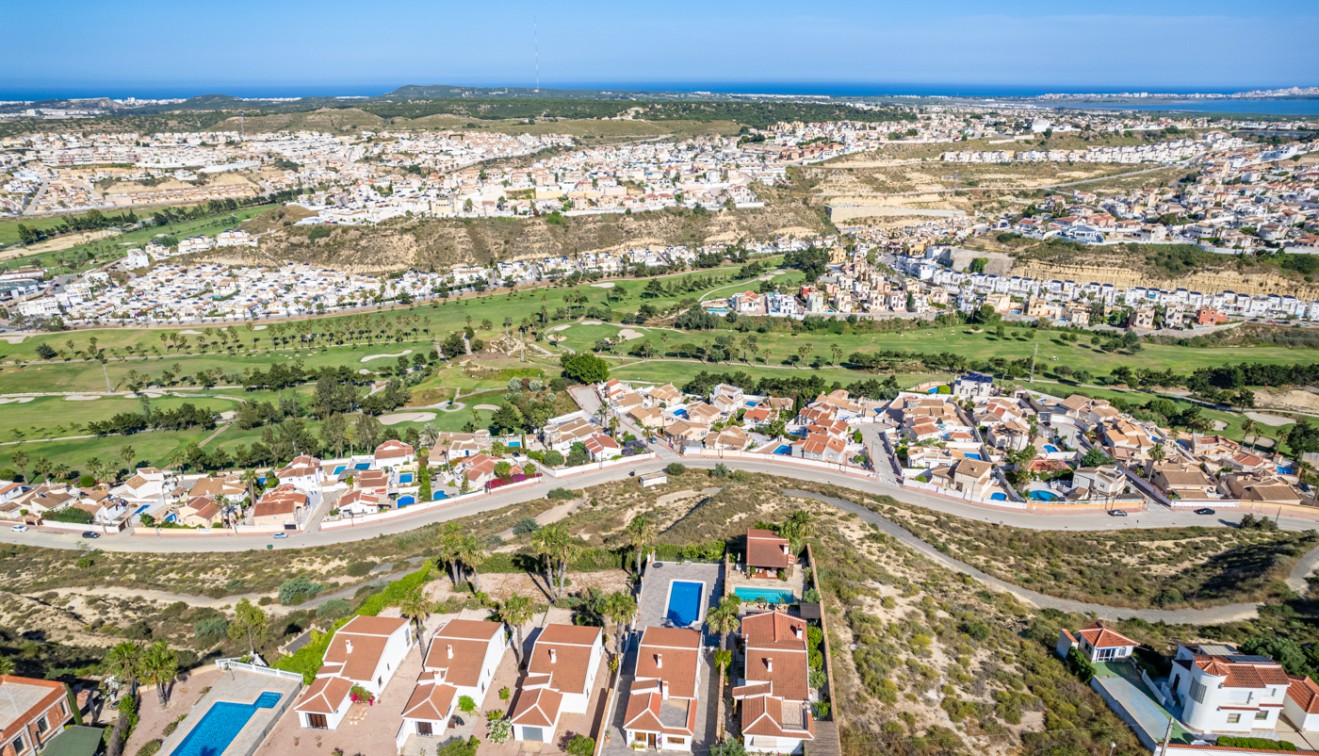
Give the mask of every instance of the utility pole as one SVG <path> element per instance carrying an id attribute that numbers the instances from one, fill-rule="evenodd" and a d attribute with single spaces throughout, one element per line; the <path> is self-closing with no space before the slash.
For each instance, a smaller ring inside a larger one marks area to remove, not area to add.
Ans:
<path id="1" fill-rule="evenodd" d="M 535 84 L 534 93 L 540 93 L 540 71 L 539 56 L 538 33 L 538 16 L 533 16 L 533 43 L 535 67 Z"/>
<path id="2" fill-rule="evenodd" d="M 1030 377 L 1029 382 L 1033 384 L 1034 379 L 1034 375 L 1036 363 L 1036 359 L 1038 354 L 1038 343 L 1035 343 L 1031 362 Z"/>

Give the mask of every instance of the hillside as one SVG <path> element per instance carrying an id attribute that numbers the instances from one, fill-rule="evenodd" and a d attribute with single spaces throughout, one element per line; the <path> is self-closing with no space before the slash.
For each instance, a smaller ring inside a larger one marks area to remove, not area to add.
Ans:
<path id="1" fill-rule="evenodd" d="M 765 209 L 723 211 L 716 213 L 672 210 L 632 215 L 573 216 L 554 221 L 548 218 L 450 219 L 432 218 L 390 221 L 374 226 L 348 227 L 283 227 L 262 238 L 260 251 L 251 253 L 253 262 L 294 261 L 365 270 L 416 268 L 442 270 L 457 264 L 577 253 L 612 248 L 627 244 L 698 244 L 753 239 L 764 239 L 786 233 L 811 234 L 827 231 L 821 212 L 791 199 L 787 191 L 762 189 L 770 201 Z"/>

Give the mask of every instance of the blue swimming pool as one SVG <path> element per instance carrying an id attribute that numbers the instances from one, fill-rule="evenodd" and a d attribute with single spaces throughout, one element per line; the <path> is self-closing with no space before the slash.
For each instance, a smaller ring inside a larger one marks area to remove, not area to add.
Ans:
<path id="1" fill-rule="evenodd" d="M 705 584 L 701 582 L 675 580 L 670 583 L 670 587 L 665 618 L 676 626 L 687 627 L 697 623 L 701 618 L 702 608 L 705 592 Z"/>
<path id="2" fill-rule="evenodd" d="M 411 473 L 404 473 L 399 475 L 399 480 L 400 484 L 408 484 L 412 483 L 414 479 L 414 475 Z"/>
<path id="3" fill-rule="evenodd" d="M 1034 490 L 1029 492 L 1028 497 L 1033 500 L 1042 501 L 1056 501 L 1060 499 L 1058 495 L 1052 492 L 1043 490 Z"/>
<path id="4" fill-rule="evenodd" d="M 1275 467 L 1278 474 L 1286 475 L 1290 475 L 1294 473 L 1294 468 L 1287 466 L 1279 465 Z"/>
<path id="5" fill-rule="evenodd" d="M 435 491 L 433 494 L 433 500 L 440 500 L 448 498 L 446 492 L 441 490 L 442 491 Z"/>
<path id="6" fill-rule="evenodd" d="M 415 497 L 410 495 L 399 496 L 397 503 L 398 507 L 405 507 L 416 503 Z"/>
<path id="7" fill-rule="evenodd" d="M 354 469 L 362 471 L 367 470 L 371 468 L 371 462 L 361 462 L 354 465 Z"/>
<path id="8" fill-rule="evenodd" d="M 734 589 L 734 593 L 745 602 L 765 602 L 771 604 L 790 604 L 795 602 L 795 596 L 791 590 L 744 587 L 738 587 Z"/>
<path id="9" fill-rule="evenodd" d="M 791 455 L 792 451 L 791 445 L 784 444 L 779 446 L 774 450 L 773 454 L 780 455 Z"/>
<path id="10" fill-rule="evenodd" d="M 518 441 L 510 441 L 505 445 L 510 448 L 520 448 L 521 444 L 520 440 Z"/>
<path id="11" fill-rule="evenodd" d="M 150 504 L 144 504 L 139 507 L 135 510 L 134 515 L 139 515 L 141 514 L 150 508 Z"/>
<path id="12" fill-rule="evenodd" d="M 245 726 L 258 709 L 273 708 L 280 700 L 283 694 L 268 691 L 260 694 L 253 703 L 242 703 L 219 701 L 213 704 L 201 719 L 172 752 L 172 756 L 218 756 L 224 752 Z"/>
<path id="13" fill-rule="evenodd" d="M 171 513 L 165 517 L 165 522 L 173 523 L 177 521 L 177 514 Z"/>
<path id="14" fill-rule="evenodd" d="M 981 461 L 983 460 L 982 455 L 978 453 L 967 453 L 963 456 L 968 459 L 972 459 L 976 460 Z"/>
<path id="15" fill-rule="evenodd" d="M 336 476 L 342 474 L 347 467 L 344 465 L 339 465 L 334 468 L 333 475 Z"/>
<path id="16" fill-rule="evenodd" d="M 1055 445 L 1045 444 L 1043 447 L 1044 451 L 1048 453 L 1057 453 L 1059 450 Z"/>
<path id="17" fill-rule="evenodd" d="M 673 412 L 674 416 L 684 418 L 688 417 L 688 412 L 684 409 L 678 409 Z"/>
<path id="18" fill-rule="evenodd" d="M 1007 497 L 1005 493 L 1001 492 L 995 492 L 991 494 L 990 499 L 992 501 L 1006 501 Z"/>

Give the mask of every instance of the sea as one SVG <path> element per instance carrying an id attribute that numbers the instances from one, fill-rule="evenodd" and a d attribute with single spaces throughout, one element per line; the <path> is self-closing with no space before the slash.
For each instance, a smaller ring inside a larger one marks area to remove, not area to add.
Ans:
<path id="1" fill-rule="evenodd" d="M 565 89 L 625 92 L 664 92 L 900 98 L 947 97 L 975 99 L 1030 98 L 1049 93 L 1083 92 L 1089 94 L 1114 94 L 1140 90 L 1153 94 L 1176 94 L 1191 91 L 1208 94 L 1226 94 L 1247 88 L 1178 87 L 1164 88 L 1135 85 L 1112 87 L 1077 87 L 1038 85 L 893 83 L 817 82 L 586 81 L 561 83 L 542 81 L 542 90 Z M 124 85 L 112 86 L 0 86 L 0 101 L 101 97 L 153 99 L 162 98 L 183 98 L 211 94 L 221 94 L 250 98 L 327 97 L 367 97 L 383 95 L 398 88 L 394 85 L 377 84 L 241 85 Z M 1319 98 L 1163 99 L 1144 101 L 1031 102 L 1062 107 L 1088 109 L 1197 112 L 1205 113 L 1283 116 L 1319 116 Z M 524 83 L 476 82 L 461 86 L 530 86 Z M 1275 86 L 1264 85 L 1248 89 L 1269 89 Z"/>

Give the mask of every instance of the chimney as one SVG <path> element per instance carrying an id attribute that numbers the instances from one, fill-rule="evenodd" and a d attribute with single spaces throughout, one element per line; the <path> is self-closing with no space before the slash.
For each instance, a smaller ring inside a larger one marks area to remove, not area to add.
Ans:
<path id="1" fill-rule="evenodd" d="M 454 650 L 453 646 L 450 642 L 446 647 L 446 656 L 448 659 L 452 659 L 454 655 Z"/>
<path id="2" fill-rule="evenodd" d="M 353 645 L 351 639 L 346 639 L 346 653 L 350 655 L 353 653 Z"/>
<path id="3" fill-rule="evenodd" d="M 802 629 L 801 625 L 793 625 L 793 634 L 795 638 L 799 640 L 802 639 Z"/>
<path id="4" fill-rule="evenodd" d="M 781 550 L 784 555 L 789 555 L 789 545 L 786 543 L 780 545 Z"/>
<path id="5" fill-rule="evenodd" d="M 549 648 L 549 655 L 550 663 L 552 664 L 556 663 L 557 659 L 557 654 L 555 648 Z"/>
<path id="6" fill-rule="evenodd" d="M 663 659 L 662 654 L 656 652 L 655 656 L 656 668 L 661 670 L 663 667 Z"/>
<path id="7" fill-rule="evenodd" d="M 766 672 L 773 672 L 773 662 L 771 658 L 766 658 L 765 660 Z"/>

